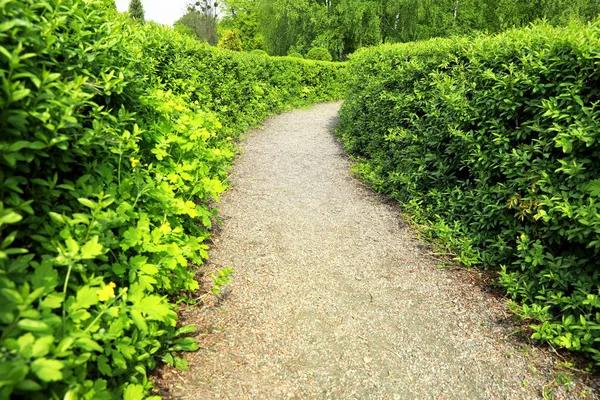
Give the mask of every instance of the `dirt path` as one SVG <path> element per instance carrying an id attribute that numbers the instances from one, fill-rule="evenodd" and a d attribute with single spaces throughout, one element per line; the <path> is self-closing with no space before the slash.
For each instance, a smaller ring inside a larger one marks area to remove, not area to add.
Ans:
<path id="1" fill-rule="evenodd" d="M 234 281 L 229 288 L 231 295 L 217 308 L 192 311 L 188 318 L 205 318 L 211 326 L 204 334 L 205 348 L 189 356 L 191 372 L 180 376 L 181 383 L 172 388 L 174 397 L 191 399 L 536 399 L 553 378 L 541 366 L 551 361 L 544 352 L 520 343 L 500 339 L 511 332 L 498 323 L 505 318 L 503 303 L 468 282 L 463 272 L 441 270 L 399 215 L 398 207 L 385 203 L 349 174 L 349 163 L 330 132 L 337 121 L 338 103 L 329 103 L 268 119 L 264 130 L 251 133 L 242 146 L 244 150 L 234 168 L 232 189 L 223 197 L 220 214 L 224 223 L 211 252 L 213 265 L 234 267 Z"/>

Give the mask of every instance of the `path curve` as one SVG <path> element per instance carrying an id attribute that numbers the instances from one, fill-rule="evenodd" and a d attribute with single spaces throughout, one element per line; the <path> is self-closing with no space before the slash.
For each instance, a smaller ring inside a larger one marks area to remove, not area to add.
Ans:
<path id="1" fill-rule="evenodd" d="M 350 165 L 331 132 L 336 123 L 340 103 L 328 103 L 274 117 L 265 122 L 265 129 L 248 135 L 232 175 L 233 188 L 224 195 L 220 209 L 223 230 L 215 237 L 210 259 L 214 266 L 231 266 L 236 270 L 229 297 L 217 308 L 208 311 L 211 325 L 204 338 L 209 346 L 188 357 L 192 368 L 175 391 L 178 399 L 536 399 L 545 383 L 542 374 L 536 372 L 531 352 L 536 353 L 535 360 L 544 362 L 542 352 L 528 347 L 528 356 L 518 344 L 498 340 L 507 331 L 495 322 L 504 315 L 501 302 L 453 273 L 440 269 L 415 238 L 412 228 L 402 221 L 398 208 L 381 199 L 350 174 Z"/>

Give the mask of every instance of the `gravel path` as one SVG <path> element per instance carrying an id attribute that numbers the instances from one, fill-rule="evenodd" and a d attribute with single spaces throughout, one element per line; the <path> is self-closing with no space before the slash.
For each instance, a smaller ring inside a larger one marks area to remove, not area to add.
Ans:
<path id="1" fill-rule="evenodd" d="M 188 356 L 192 371 L 180 377 L 182 383 L 172 389 L 174 397 L 191 399 L 535 399 L 552 379 L 544 365 L 552 362 L 545 352 L 512 340 L 501 340 L 511 332 L 499 322 L 506 319 L 502 302 L 465 278 L 465 272 L 442 270 L 415 237 L 414 230 L 403 221 L 397 207 L 379 198 L 350 174 L 349 163 L 331 133 L 337 121 L 338 103 L 328 103 L 268 119 L 263 131 L 252 132 L 242 145 L 243 152 L 234 168 L 232 189 L 223 197 L 221 207 L 222 231 L 215 236 L 211 256 L 214 267 L 233 266 L 235 273 L 229 296 L 216 308 L 197 310 L 210 326 L 204 333 L 204 349 Z"/>

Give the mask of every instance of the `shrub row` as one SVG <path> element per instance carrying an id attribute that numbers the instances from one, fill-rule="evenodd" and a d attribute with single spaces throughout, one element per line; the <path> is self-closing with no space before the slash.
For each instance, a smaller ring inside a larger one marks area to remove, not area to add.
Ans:
<path id="1" fill-rule="evenodd" d="M 515 310 L 524 317 L 536 320 L 533 337 L 567 349 L 585 351 L 600 364 L 600 256 L 600 26 L 596 24 L 557 29 L 544 25 L 510 31 L 499 36 L 437 40 L 399 45 L 387 45 L 362 51 L 352 57 L 349 69 L 349 96 L 342 109 L 339 132 L 349 152 L 361 160 L 357 168 L 376 188 L 396 198 L 425 230 L 455 253 L 462 263 L 501 269 L 501 282 L 515 301 Z"/>
<path id="2" fill-rule="evenodd" d="M 194 339 L 180 335 L 193 331 L 194 327 L 178 327 L 175 302 L 198 289 L 194 267 L 208 257 L 206 240 L 216 211 L 211 205 L 225 188 L 236 136 L 268 115 L 293 106 L 342 97 L 343 65 L 273 58 L 216 50 L 164 27 L 134 23 L 113 11 L 112 1 L 62 0 L 7 0 L 0 3 L 0 218 L 0 398 L 55 399 L 144 399 L 151 388 L 147 373 L 160 361 L 184 368 L 186 363 L 172 352 L 196 349 Z"/>

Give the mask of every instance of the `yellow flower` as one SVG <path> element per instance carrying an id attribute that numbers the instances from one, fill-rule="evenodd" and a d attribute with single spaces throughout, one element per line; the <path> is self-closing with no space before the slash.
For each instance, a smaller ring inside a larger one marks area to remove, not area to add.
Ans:
<path id="1" fill-rule="evenodd" d="M 526 239 L 526 235 L 523 233 L 521 233 L 520 238 L 521 240 L 525 240 Z"/>
<path id="2" fill-rule="evenodd" d="M 117 285 L 113 282 L 111 282 L 103 288 L 97 291 L 97 294 L 100 301 L 106 301 L 110 299 L 115 297 L 114 289 Z"/>
<path id="3" fill-rule="evenodd" d="M 141 161 L 133 157 L 131 157 L 130 160 L 132 168 L 135 168 L 140 162 Z"/>

